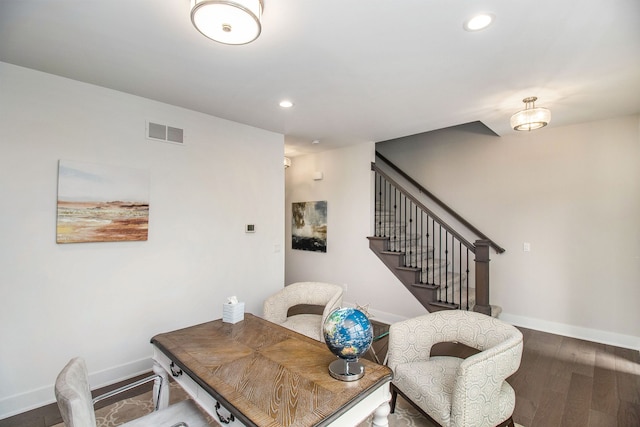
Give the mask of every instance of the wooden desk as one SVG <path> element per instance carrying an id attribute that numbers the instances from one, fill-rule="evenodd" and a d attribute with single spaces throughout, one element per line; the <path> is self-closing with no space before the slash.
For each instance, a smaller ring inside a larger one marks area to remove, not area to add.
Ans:
<path id="1" fill-rule="evenodd" d="M 174 371 L 181 369 L 183 374 L 175 378 L 195 400 L 217 420 L 215 406 L 217 401 L 237 419 L 229 425 L 281 427 L 337 426 L 354 427 L 374 412 L 373 426 L 387 426 L 389 390 L 392 374 L 389 368 L 366 360 L 360 360 L 365 366 L 365 376 L 358 381 L 345 382 L 334 379 L 329 375 L 328 366 L 336 358 L 324 344 L 250 314 L 245 314 L 245 320 L 235 324 L 224 323 L 218 320 L 167 333 L 159 334 L 152 338 L 155 363 L 171 373 L 170 363 L 176 364 Z"/>

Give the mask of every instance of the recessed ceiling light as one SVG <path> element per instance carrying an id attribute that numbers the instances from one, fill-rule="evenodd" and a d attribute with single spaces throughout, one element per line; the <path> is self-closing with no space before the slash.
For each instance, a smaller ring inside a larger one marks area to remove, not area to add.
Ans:
<path id="1" fill-rule="evenodd" d="M 279 103 L 280 107 L 285 108 L 291 108 L 293 105 L 294 104 L 290 101 L 288 100 L 284 100 Z"/>
<path id="2" fill-rule="evenodd" d="M 316 139 L 314 140 L 312 140 L 312 144 L 319 144 L 320 142 L 320 140 Z"/>
<path id="3" fill-rule="evenodd" d="M 470 31 L 478 31 L 487 28 L 493 21 L 495 17 L 493 14 L 487 13 L 483 13 L 474 16 L 465 22 L 463 26 L 465 30 Z"/>

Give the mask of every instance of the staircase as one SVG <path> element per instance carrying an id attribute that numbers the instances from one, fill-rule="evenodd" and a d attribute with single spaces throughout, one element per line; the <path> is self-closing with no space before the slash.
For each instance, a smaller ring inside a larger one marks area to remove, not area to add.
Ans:
<path id="1" fill-rule="evenodd" d="M 368 237 L 370 248 L 400 281 L 428 311 L 454 309 L 473 310 L 497 317 L 502 309 L 489 303 L 489 251 L 492 246 L 498 254 L 505 251 L 432 195 L 377 152 L 377 159 L 385 163 L 414 187 L 415 193 L 428 196 L 467 230 L 479 237 L 473 244 L 451 227 L 382 169 L 372 162 L 372 170 L 375 174 L 375 236 Z"/>

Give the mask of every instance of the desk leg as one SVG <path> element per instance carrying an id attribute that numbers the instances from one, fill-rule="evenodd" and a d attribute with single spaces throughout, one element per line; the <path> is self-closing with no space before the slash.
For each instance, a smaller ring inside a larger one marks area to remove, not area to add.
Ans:
<path id="1" fill-rule="evenodd" d="M 388 402 L 386 402 L 377 407 L 373 414 L 372 425 L 374 427 L 388 427 L 388 416 L 390 412 L 390 406 Z"/>
<path id="2" fill-rule="evenodd" d="M 170 390 L 169 385 L 169 379 L 167 373 L 161 365 L 154 361 L 153 368 L 153 372 L 158 375 L 162 376 L 162 380 L 161 385 L 159 380 L 154 381 L 153 394 L 153 399 L 154 407 L 158 409 L 163 409 L 167 407 L 169 402 L 169 394 Z M 158 396 L 160 397 L 158 402 Z"/>

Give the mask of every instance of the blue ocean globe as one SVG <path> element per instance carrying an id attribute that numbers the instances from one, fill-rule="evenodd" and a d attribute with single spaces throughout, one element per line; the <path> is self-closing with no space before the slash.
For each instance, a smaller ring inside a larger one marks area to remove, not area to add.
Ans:
<path id="1" fill-rule="evenodd" d="M 330 313 L 326 319 L 323 326 L 323 332 L 325 341 L 330 351 L 340 358 L 350 361 L 355 361 L 368 350 L 372 342 L 373 336 L 373 329 L 368 317 L 361 311 L 354 308 L 339 308 Z"/>

